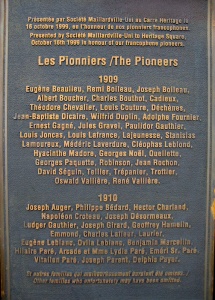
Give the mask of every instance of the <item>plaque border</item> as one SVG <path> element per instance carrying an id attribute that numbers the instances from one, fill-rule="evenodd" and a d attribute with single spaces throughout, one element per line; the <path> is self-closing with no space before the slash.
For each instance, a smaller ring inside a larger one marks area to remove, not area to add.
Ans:
<path id="1" fill-rule="evenodd" d="M 4 149 L 3 151 L 4 143 L 4 86 L 4 64 L 6 57 L 4 54 L 6 44 L 5 43 L 5 32 L 6 28 L 5 23 L 6 10 L 5 8 L 6 4 L 5 0 L 0 1 L 0 46 L 1 44 L 0 51 L 0 121 L 0 161 L 0 240 L 1 244 L 0 249 L 0 261 L 1 283 L 0 281 L 1 287 L 1 298 L 4 299 L 6 291 L 5 292 L 6 284 L 6 242 L 5 238 L 6 234 L 5 214 L 4 191 L 4 173 L 3 175 L 4 165 L 3 157 Z"/>
<path id="2" fill-rule="evenodd" d="M 0 240 L 1 244 L 0 249 L 1 292 L 2 299 L 10 300 L 10 279 L 9 234 L 10 236 L 9 227 L 8 191 L 8 177 L 7 136 L 7 99 L 8 73 L 7 69 L 8 65 L 8 33 L 9 11 L 9 0 L 0 0 L 0 87 L 0 147 L 1 145 L 0 153 Z M 206 300 L 213 299 L 214 289 L 213 285 L 214 281 L 214 253 L 215 241 L 214 237 L 215 233 L 215 217 L 212 216 L 212 204 L 215 203 L 215 0 L 208 0 L 208 14 L 207 29 L 208 39 L 207 43 L 208 51 L 208 115 L 208 133 L 207 158 L 206 213 L 205 217 L 206 221 L 205 236 L 205 255 L 204 278 L 204 299 Z"/>
<path id="3" fill-rule="evenodd" d="M 211 295 L 211 299 L 213 299 L 213 295 L 215 295 L 215 0 L 211 0 L 209 7 L 209 15 L 211 18 L 208 22 L 209 43 L 208 48 L 208 53 L 210 60 L 208 58 L 209 71 L 210 73 L 208 75 L 210 79 L 208 82 L 208 89 L 210 92 L 211 99 L 210 100 L 210 109 L 211 123 L 208 125 L 211 125 L 211 131 L 210 141 L 211 143 L 208 147 L 211 152 L 210 157 L 211 160 L 208 163 L 208 172 L 211 172 L 209 179 L 208 206 L 208 213 L 209 221 L 207 224 L 208 230 L 205 232 L 209 234 L 208 235 L 209 242 L 208 251 L 206 255 L 208 256 L 206 261 L 209 263 L 208 270 L 207 272 L 205 263 L 205 291 L 209 290 L 210 294 L 206 294 L 206 297 Z M 208 286 L 207 283 L 207 279 L 208 281 Z"/>
<path id="4" fill-rule="evenodd" d="M 212 201 L 213 197 L 212 193 L 214 184 L 213 183 L 215 169 L 214 168 L 214 161 L 215 155 L 213 154 L 214 146 L 215 138 L 214 140 L 215 129 L 215 125 L 214 96 L 213 98 L 214 92 L 213 82 L 214 80 L 213 76 L 214 58 L 213 36 L 214 32 L 213 28 L 214 18 L 214 0 L 208 0 L 208 22 L 207 26 L 208 50 L 208 115 L 207 113 L 208 121 L 208 137 L 207 135 L 208 142 L 207 149 L 207 178 L 206 209 L 206 213 L 205 217 L 206 221 L 205 236 L 205 253 L 204 286 L 204 299 L 212 299 L 213 295 L 213 281 L 214 259 L 214 227 L 213 225 L 214 223 L 211 210 Z"/>
<path id="5" fill-rule="evenodd" d="M 5 78 L 4 79 L 4 101 L 3 105 L 4 109 L 3 115 L 4 133 L 4 143 L 3 148 L 4 154 L 3 161 L 4 165 L 4 169 L 3 173 L 5 182 L 3 188 L 4 192 L 5 204 L 5 238 L 5 252 L 6 250 L 5 259 L 6 266 L 5 268 L 7 271 L 5 275 L 5 300 L 8 296 L 8 300 L 11 298 L 10 285 L 10 274 L 11 270 L 10 265 L 10 245 L 9 238 L 10 234 L 9 229 L 9 208 L 8 203 L 9 205 L 8 198 L 8 157 L 7 146 L 8 136 L 7 132 L 8 128 L 7 123 L 8 96 L 8 40 L 9 32 L 8 34 L 9 20 L 9 0 L 5 0 L 5 20 L 4 22 L 5 26 L 5 30 L 4 34 L 5 34 L 4 40 L 5 44 L 4 63 Z"/>

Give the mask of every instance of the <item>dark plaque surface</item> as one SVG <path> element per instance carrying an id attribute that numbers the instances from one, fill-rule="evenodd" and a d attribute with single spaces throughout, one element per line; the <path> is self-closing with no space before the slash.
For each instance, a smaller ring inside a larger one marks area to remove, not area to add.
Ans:
<path id="1" fill-rule="evenodd" d="M 212 151 L 211 114 L 211 1 L 199 0 L 87 0 L 9 0 L 1 2 L 1 8 L 5 12 L 4 39 L 4 93 L 3 97 L 4 121 L 4 233 L 3 240 L 4 298 L 14 300 L 68 300 L 118 300 L 191 299 L 196 300 L 211 299 L 212 241 L 210 208 Z"/>

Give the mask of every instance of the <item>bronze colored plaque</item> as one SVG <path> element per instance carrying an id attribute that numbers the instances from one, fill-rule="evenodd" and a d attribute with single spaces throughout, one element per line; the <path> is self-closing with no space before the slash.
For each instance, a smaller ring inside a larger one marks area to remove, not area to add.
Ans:
<path id="1" fill-rule="evenodd" d="M 121 300 L 212 299 L 213 243 L 213 226 L 211 210 L 213 195 L 213 151 L 214 109 L 213 96 L 212 31 L 213 1 L 197 0 L 89 0 L 9 0 L 1 2 L 1 90 L 3 127 L 2 132 L 2 199 L 2 297 L 7 300 L 86 300 Z"/>

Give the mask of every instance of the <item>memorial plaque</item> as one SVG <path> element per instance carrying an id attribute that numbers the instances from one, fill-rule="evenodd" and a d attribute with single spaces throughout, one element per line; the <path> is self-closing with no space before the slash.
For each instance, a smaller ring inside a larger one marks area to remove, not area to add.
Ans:
<path id="1" fill-rule="evenodd" d="M 71 300 L 121 300 L 212 299 L 213 243 L 213 231 L 211 211 L 213 195 L 213 143 L 214 111 L 212 77 L 212 1 L 198 0 L 72 0 L 9 0 L 0 2 L 1 15 L 2 115 L 3 122 L 2 195 L 3 234 L 2 239 L 2 297 L 7 300 L 56 300 L 60 299 Z"/>

